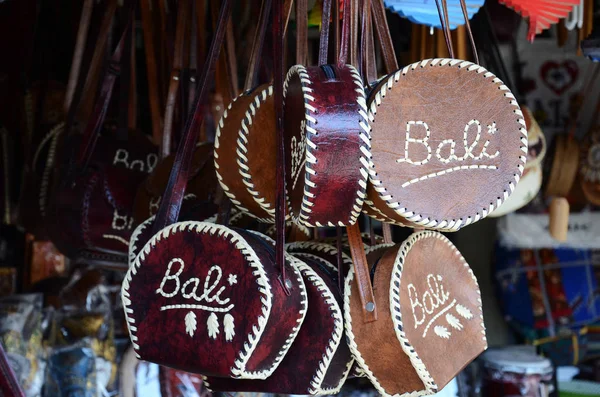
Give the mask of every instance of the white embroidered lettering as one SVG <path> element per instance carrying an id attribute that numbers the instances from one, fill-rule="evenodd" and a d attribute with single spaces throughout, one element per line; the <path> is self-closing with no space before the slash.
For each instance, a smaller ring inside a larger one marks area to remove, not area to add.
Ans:
<path id="1" fill-rule="evenodd" d="M 132 229 L 133 225 L 133 218 L 126 215 L 122 215 L 115 209 L 113 213 L 113 217 L 111 226 L 113 230 L 128 230 Z"/>
<path id="2" fill-rule="evenodd" d="M 147 155 L 145 160 L 141 159 L 129 160 L 129 152 L 124 149 L 117 149 L 113 161 L 113 165 L 122 164 L 126 168 L 133 170 L 137 169 L 138 171 L 142 172 L 151 173 L 155 167 L 158 161 L 158 157 L 155 153 L 151 153 Z"/>
<path id="3" fill-rule="evenodd" d="M 404 157 L 396 160 L 398 163 L 405 162 L 415 165 L 423 165 L 429 162 L 432 156 L 431 152 L 431 148 L 428 143 L 430 136 L 431 132 L 426 122 L 420 121 L 409 121 L 406 126 L 405 143 Z M 424 159 L 419 161 L 415 161 L 410 158 L 409 151 L 409 143 L 417 143 L 423 145 L 427 150 L 427 155 Z M 425 137 L 421 139 L 416 139 L 410 136 L 411 131 L 411 127 L 416 125 L 425 128 Z"/>

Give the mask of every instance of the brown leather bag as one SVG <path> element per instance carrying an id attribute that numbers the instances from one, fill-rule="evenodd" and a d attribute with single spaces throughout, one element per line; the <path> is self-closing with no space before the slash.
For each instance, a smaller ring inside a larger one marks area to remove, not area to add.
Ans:
<path id="1" fill-rule="evenodd" d="M 350 347 L 360 368 L 381 394 L 385 396 L 415 393 L 430 394 L 441 390 L 468 363 L 486 349 L 487 345 L 483 320 L 479 287 L 473 273 L 460 254 L 447 238 L 437 232 L 421 231 L 413 234 L 404 243 L 385 250 L 377 250 L 376 257 L 385 252 L 374 264 L 373 294 L 377 315 L 376 321 L 369 321 L 364 317 L 365 307 L 361 301 L 359 283 L 355 282 L 357 266 L 351 269 L 345 284 L 344 304 L 346 328 Z"/>
<path id="2" fill-rule="evenodd" d="M 430 59 L 415 63 L 396 71 L 388 69 L 389 75 L 381 81 L 369 99 L 371 130 L 371 155 L 369 174 L 372 187 L 367 194 L 378 210 L 393 219 L 405 219 L 422 227 L 453 231 L 484 218 L 504 202 L 514 190 L 524 168 L 527 150 L 527 133 L 522 113 L 510 90 L 499 79 L 478 64 L 454 59 Z M 445 22 L 446 38 L 450 36 Z M 403 133 L 398 134 L 398 125 Z"/>
<path id="3" fill-rule="evenodd" d="M 274 222 L 276 198 L 276 156 L 276 136 L 273 85 L 267 84 L 255 85 L 261 61 L 264 38 L 267 30 L 270 2 L 263 1 L 257 24 L 243 93 L 235 98 L 228 106 L 219 122 L 216 130 L 214 164 L 221 187 L 233 204 L 241 211 L 266 223 Z M 292 1 L 288 1 L 284 17 L 288 17 Z"/>

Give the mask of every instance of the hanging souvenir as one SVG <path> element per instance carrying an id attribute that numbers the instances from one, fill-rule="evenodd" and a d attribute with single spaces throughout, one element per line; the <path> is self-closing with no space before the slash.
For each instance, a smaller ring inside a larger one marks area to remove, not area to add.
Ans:
<path id="1" fill-rule="evenodd" d="M 276 135 L 272 85 L 268 84 L 257 85 L 256 83 L 261 62 L 263 45 L 268 23 L 269 10 L 267 2 L 263 2 L 258 20 L 243 93 L 229 104 L 217 126 L 215 141 L 215 167 L 222 189 L 236 207 L 243 212 L 257 218 L 262 222 L 273 223 L 275 214 L 276 170 L 276 159 L 274 155 L 276 147 Z"/>
<path id="2" fill-rule="evenodd" d="M 342 31 L 342 48 L 336 64 L 327 64 L 328 27 L 322 31 L 319 66 L 305 67 L 306 59 L 302 59 L 306 53 L 306 34 L 302 32 L 297 33 L 297 64 L 288 71 L 284 85 L 284 97 L 287 188 L 291 213 L 294 220 L 307 226 L 344 226 L 354 224 L 360 214 L 365 194 L 367 177 L 366 168 L 370 155 L 369 129 L 365 96 L 361 78 L 354 66 L 356 59 L 352 52 L 356 47 L 351 20 L 356 12 L 352 13 L 349 1 L 345 6 Z M 304 29 L 301 22 L 298 27 Z"/>
<path id="3" fill-rule="evenodd" d="M 247 380 L 233 380 L 211 377 L 205 379 L 208 388 L 214 391 L 256 391 L 273 393 L 321 395 L 322 394 L 333 394 L 339 392 L 347 377 L 354 360 L 346 342 L 343 323 L 342 304 L 343 300 L 336 280 L 332 276 L 337 272 L 337 268 L 329 262 L 312 254 L 296 254 L 295 264 L 304 279 L 309 304 L 305 320 L 296 338 L 278 368 L 268 379 L 259 381 Z"/>
<path id="4" fill-rule="evenodd" d="M 382 80 L 369 99 L 371 130 L 371 158 L 369 162 L 369 176 L 372 187 L 368 192 L 368 198 L 380 212 L 392 219 L 403 219 L 427 228 L 455 231 L 487 216 L 502 204 L 512 193 L 523 172 L 527 153 L 527 132 L 522 112 L 512 93 L 499 79 L 482 67 L 471 62 L 454 59 L 431 59 L 418 62 L 392 73 Z M 398 126 L 402 126 L 402 139 L 398 139 Z M 446 37 L 450 37 L 446 22 Z M 451 57 L 455 51 L 449 46 Z M 472 41 L 475 57 L 477 52 Z M 440 191 L 444 199 L 439 199 Z"/>
<path id="5" fill-rule="evenodd" d="M 427 0 L 416 1 L 394 0 L 385 0 L 385 6 L 414 23 L 421 24 L 432 27 L 441 28 L 438 11 L 434 2 Z M 452 30 L 465 23 L 461 8 L 460 0 L 448 0 L 449 23 Z M 471 0 L 467 2 L 468 18 L 471 19 L 479 10 L 484 4 L 484 0 Z"/>
<path id="6" fill-rule="evenodd" d="M 350 348 L 357 362 L 379 393 L 385 396 L 400 395 L 405 393 L 432 394 L 442 389 L 469 362 L 487 348 L 482 312 L 480 291 L 476 279 L 465 260 L 447 238 L 437 232 L 423 231 L 412 235 L 402 244 L 389 249 L 375 264 L 373 281 L 374 303 L 378 314 L 376 321 L 366 321 L 356 278 L 355 268 L 351 268 L 345 284 L 344 306 L 346 327 Z"/>
<path id="7" fill-rule="evenodd" d="M 145 136 L 138 132 L 129 132 L 128 106 L 120 106 L 116 131 L 106 131 L 100 136 L 117 75 L 120 69 L 120 103 L 129 103 L 129 75 L 132 69 L 132 30 L 131 19 L 134 14 L 132 7 L 124 7 L 128 21 L 111 60 L 111 65 L 102 82 L 102 89 L 93 114 L 86 124 L 82 137 L 72 136 L 63 138 L 61 153 L 64 161 L 55 171 L 63 177 L 55 189 L 47 214 L 46 228 L 52 240 L 62 252 L 75 258 L 81 257 L 104 264 L 115 265 L 126 262 L 128 240 L 133 228 L 132 216 L 134 192 L 137 186 L 156 164 L 157 158 L 155 148 Z M 76 89 L 74 103 L 83 94 L 81 81 Z M 101 35 L 108 34 L 108 27 Z M 71 118 L 67 124 L 73 123 Z"/>
<path id="8" fill-rule="evenodd" d="M 554 24 L 558 23 L 559 19 L 566 18 L 572 10 L 574 6 L 579 5 L 580 0 L 540 0 L 536 1 L 524 0 L 500 0 L 500 2 L 513 9 L 524 17 L 529 19 L 529 29 L 527 37 L 529 41 L 533 41 L 536 35 L 549 28 Z"/>

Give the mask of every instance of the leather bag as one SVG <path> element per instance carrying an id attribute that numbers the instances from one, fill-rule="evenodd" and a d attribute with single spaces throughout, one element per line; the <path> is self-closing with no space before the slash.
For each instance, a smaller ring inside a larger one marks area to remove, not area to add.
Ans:
<path id="1" fill-rule="evenodd" d="M 322 29 L 319 62 L 318 66 L 305 67 L 306 59 L 296 59 L 297 64 L 288 71 L 284 85 L 284 98 L 287 189 L 291 214 L 295 222 L 310 226 L 344 226 L 354 224 L 361 212 L 365 195 L 370 144 L 365 93 L 360 75 L 351 63 L 356 64 L 356 60 L 351 53 L 350 64 L 346 64 L 350 49 L 357 48 L 350 43 L 356 29 L 351 7 L 357 7 L 353 2 L 346 2 L 342 30 L 342 48 L 336 64 L 327 64 L 328 29 Z M 301 31 L 297 35 L 297 49 L 306 46 L 306 33 Z"/>
<path id="2" fill-rule="evenodd" d="M 211 377 L 204 378 L 208 388 L 214 391 L 251 391 L 276 393 L 317 395 L 338 393 L 347 377 L 354 361 L 347 345 L 343 326 L 342 297 L 337 284 L 337 268 L 329 262 L 315 255 L 296 253 L 293 260 L 304 280 L 309 305 L 303 325 L 282 362 L 268 379 L 259 381 L 245 380 L 234 380 Z"/>
<path id="3" fill-rule="evenodd" d="M 345 284 L 344 308 L 347 334 L 350 348 L 359 366 L 380 393 L 385 396 L 409 394 L 432 394 L 438 392 L 467 364 L 487 348 L 482 312 L 480 291 L 476 279 L 464 259 L 446 237 L 432 230 L 413 233 L 404 243 L 377 253 L 385 252 L 374 264 L 373 283 L 374 303 L 378 313 L 377 321 L 365 321 L 357 281 L 356 266 L 351 269 Z"/>
<path id="4" fill-rule="evenodd" d="M 367 193 L 368 199 L 380 213 L 393 220 L 407 220 L 422 227 L 454 231 L 482 219 L 501 205 L 513 192 L 525 166 L 528 141 L 523 114 L 509 89 L 493 74 L 475 63 L 454 59 L 427 59 L 394 71 L 386 64 L 389 75 L 380 82 L 369 99 L 369 115 L 371 126 L 371 158 L 369 162 L 369 176 L 371 187 Z M 374 14 L 377 20 L 384 20 L 380 5 Z M 448 44 L 451 42 L 447 24 L 444 25 Z"/>
<path id="5" fill-rule="evenodd" d="M 191 160 L 203 115 L 201 110 L 208 93 L 208 78 L 212 76 L 225 34 L 225 28 L 231 14 L 232 0 L 224 0 L 221 5 L 217 26 L 200 80 L 192 113 L 185 126 L 159 210 L 153 223 L 153 236 L 139 251 L 123 282 L 122 299 L 133 347 L 139 358 L 186 371 L 211 376 L 247 379 L 264 379 L 270 376 L 280 364 L 297 335 L 307 311 L 306 291 L 301 275 L 289 258 L 279 258 L 278 253 L 264 236 L 212 223 L 191 221 L 175 223 L 179 216 L 189 174 Z"/>

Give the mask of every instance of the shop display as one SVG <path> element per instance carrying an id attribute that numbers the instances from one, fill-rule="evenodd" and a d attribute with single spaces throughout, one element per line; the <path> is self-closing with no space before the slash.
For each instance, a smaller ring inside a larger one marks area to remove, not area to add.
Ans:
<path id="1" fill-rule="evenodd" d="M 599 147 L 600 68 L 593 63 L 600 0 L 189 0 L 97 1 L 0 0 L 0 49 L 5 56 L 0 71 L 0 394 L 12 397 L 219 397 L 274 397 L 290 395 L 495 397 L 581 395 L 600 383 L 600 290 Z"/>

